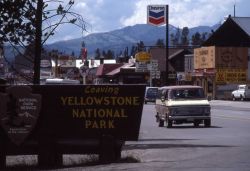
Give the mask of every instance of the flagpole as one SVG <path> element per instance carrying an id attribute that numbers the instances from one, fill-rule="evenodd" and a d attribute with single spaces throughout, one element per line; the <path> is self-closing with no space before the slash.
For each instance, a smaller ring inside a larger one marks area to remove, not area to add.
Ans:
<path id="1" fill-rule="evenodd" d="M 169 11 L 168 10 L 168 5 L 166 5 L 166 81 L 165 85 L 169 85 L 168 72 L 169 68 L 168 70 L 168 63 L 169 49 L 169 45 L 168 36 L 169 38 L 168 33 L 169 35 L 168 22 L 169 24 L 168 15 Z"/>

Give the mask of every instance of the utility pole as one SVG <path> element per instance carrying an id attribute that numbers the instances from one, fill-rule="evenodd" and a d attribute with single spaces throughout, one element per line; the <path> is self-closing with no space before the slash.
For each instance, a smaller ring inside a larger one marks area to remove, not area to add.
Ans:
<path id="1" fill-rule="evenodd" d="M 235 10 L 236 4 L 234 4 L 234 18 L 236 14 L 235 15 Z"/>
<path id="2" fill-rule="evenodd" d="M 37 4 L 36 17 L 36 22 L 35 27 L 36 25 L 35 42 L 35 46 L 34 63 L 34 71 L 33 84 L 40 84 L 40 67 L 42 47 L 41 41 L 42 33 L 42 22 L 43 4 L 43 0 L 38 0 Z"/>
<path id="3" fill-rule="evenodd" d="M 166 5 L 166 78 L 165 76 L 166 80 L 166 85 L 169 85 L 168 72 L 169 71 L 168 67 L 168 63 L 169 49 L 169 43 L 168 39 L 169 35 L 168 37 L 169 32 L 168 25 L 169 21 L 168 20 L 169 16 L 168 15 L 169 12 L 168 5 Z"/>

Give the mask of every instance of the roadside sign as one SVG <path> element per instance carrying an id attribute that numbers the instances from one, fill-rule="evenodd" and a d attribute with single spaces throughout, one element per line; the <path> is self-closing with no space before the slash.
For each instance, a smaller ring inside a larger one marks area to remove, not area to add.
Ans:
<path id="1" fill-rule="evenodd" d="M 146 62 L 150 61 L 151 55 L 150 53 L 144 52 L 138 52 L 138 54 L 137 52 L 135 56 L 136 60 L 136 61 L 141 62 Z"/>
<path id="2" fill-rule="evenodd" d="M 149 67 L 149 64 L 146 62 L 136 62 L 136 67 L 135 72 L 148 72 L 149 68 L 148 70 Z"/>
<path id="3" fill-rule="evenodd" d="M 241 83 L 245 83 L 247 79 L 247 70 L 245 69 L 217 69 L 216 75 L 216 79 L 215 80 L 217 84 L 231 83 L 235 83 L 237 84 Z"/>
<path id="4" fill-rule="evenodd" d="M 46 68 L 51 67 L 51 63 L 50 60 L 41 60 L 40 65 L 41 68 Z"/>
<path id="5" fill-rule="evenodd" d="M 167 23 L 166 19 L 167 13 L 167 6 L 165 5 L 148 5 L 147 10 L 147 24 L 150 24 L 155 26 L 159 26 Z"/>

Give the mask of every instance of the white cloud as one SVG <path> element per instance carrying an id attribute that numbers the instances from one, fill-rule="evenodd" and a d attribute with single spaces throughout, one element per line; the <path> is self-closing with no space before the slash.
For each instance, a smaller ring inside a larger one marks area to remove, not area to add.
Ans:
<path id="1" fill-rule="evenodd" d="M 134 12 L 132 13 L 130 17 L 126 18 L 122 17 L 120 21 L 123 26 L 128 26 L 138 24 L 146 24 L 147 20 L 147 6 L 152 4 L 154 5 L 161 4 L 165 5 L 166 3 L 166 1 L 164 0 L 146 0 L 148 1 L 142 0 L 140 0 L 135 3 L 135 5 Z"/>
<path id="2" fill-rule="evenodd" d="M 84 9 L 86 7 L 86 3 L 84 2 L 80 2 L 76 4 L 75 8 L 78 9 Z"/>
<path id="3" fill-rule="evenodd" d="M 87 29 L 90 33 L 99 32 L 103 32 L 115 30 L 121 28 L 125 26 L 131 26 L 137 24 L 145 24 L 147 19 L 147 5 L 169 5 L 169 24 L 176 26 L 181 28 L 186 26 L 190 28 L 202 25 L 207 26 L 211 26 L 221 21 L 226 16 L 233 13 L 233 6 L 236 1 L 236 12 L 237 16 L 250 16 L 250 9 L 249 11 L 250 1 L 248 0 L 187 0 L 128 0 L 124 1 L 118 0 L 75 0 L 75 3 L 72 9 L 72 11 L 82 15 L 85 21 L 89 24 Z M 58 34 L 54 36 L 53 41 L 61 39 L 65 37 L 70 36 L 74 38 L 78 38 L 82 36 L 80 29 L 78 29 L 71 25 L 65 25 L 57 31 Z M 88 35 L 85 32 L 84 35 Z M 66 3 L 66 0 L 63 1 Z"/>
<path id="4" fill-rule="evenodd" d="M 224 1 L 218 0 L 209 0 L 211 1 L 203 0 L 167 0 L 169 1 L 163 0 L 140 0 L 135 3 L 135 9 L 133 13 L 130 17 L 126 18 L 121 18 L 120 22 L 125 26 L 133 25 L 137 24 L 146 23 L 147 11 L 146 13 L 147 5 L 151 4 L 155 5 L 158 4 L 165 5 L 169 5 L 169 24 L 179 27 L 185 27 L 183 26 L 193 27 L 201 25 L 213 25 L 222 20 L 224 16 L 229 15 L 232 10 L 235 0 L 228 0 Z"/>

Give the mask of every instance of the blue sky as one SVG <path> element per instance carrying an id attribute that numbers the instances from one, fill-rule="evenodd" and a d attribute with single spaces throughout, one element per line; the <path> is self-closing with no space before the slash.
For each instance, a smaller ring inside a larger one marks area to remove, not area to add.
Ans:
<path id="1" fill-rule="evenodd" d="M 234 4 L 236 4 L 236 16 L 241 17 L 250 17 L 250 0 L 76 0 L 72 10 L 82 15 L 84 19 L 88 24 L 88 32 L 82 33 L 80 29 L 71 25 L 64 25 L 58 28 L 55 35 L 47 41 L 49 43 L 61 40 L 67 40 L 84 36 L 91 33 L 106 32 L 122 28 L 126 26 L 132 26 L 136 24 L 146 24 L 147 20 L 147 5 L 169 5 L 169 24 L 182 28 L 187 26 L 188 28 L 199 26 L 211 26 L 219 22 L 223 21 L 224 17 L 234 13 Z M 69 0 L 62 0 L 66 3 Z"/>

